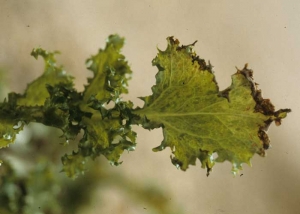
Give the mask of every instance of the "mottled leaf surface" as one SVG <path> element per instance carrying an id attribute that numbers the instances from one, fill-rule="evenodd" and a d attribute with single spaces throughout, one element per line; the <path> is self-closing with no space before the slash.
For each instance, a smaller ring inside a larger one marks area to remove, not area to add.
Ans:
<path id="1" fill-rule="evenodd" d="M 223 91 L 220 92 L 210 65 L 198 57 L 192 49 L 194 44 L 186 46 L 179 46 L 179 42 L 171 37 L 168 39 L 168 48 L 164 51 L 160 51 L 152 63 L 160 70 L 156 75 L 156 84 L 152 88 L 153 94 L 142 98 L 145 103 L 143 109 L 136 109 L 135 113 L 139 115 L 144 127 L 150 129 L 163 127 L 164 141 L 153 151 L 160 151 L 170 146 L 172 152 L 172 163 L 183 170 L 187 169 L 189 165 L 194 165 L 198 158 L 201 162 L 203 168 L 207 168 L 208 174 L 215 162 L 230 161 L 233 165 L 232 171 L 235 172 L 242 168 L 242 163 L 250 163 L 250 159 L 256 153 L 264 156 L 264 150 L 270 146 L 266 131 L 271 122 L 275 120 L 279 124 L 281 119 L 285 117 L 289 109 L 280 110 L 275 112 L 273 106 L 269 100 L 263 99 L 252 78 L 252 71 L 246 67 L 242 70 L 238 70 L 232 77 L 232 85 Z M 213 158 L 213 153 L 217 154 L 218 158 Z"/>
<path id="2" fill-rule="evenodd" d="M 39 48 L 33 50 L 31 55 L 35 57 L 42 56 L 45 62 L 45 68 L 43 74 L 29 85 L 23 94 L 10 93 L 0 105 L 0 148 L 5 147 L 14 142 L 16 136 L 26 123 L 35 122 L 60 129 L 65 140 L 64 146 L 71 146 L 71 151 L 62 157 L 63 169 L 69 177 L 75 177 L 87 171 L 87 163 L 101 155 L 105 156 L 112 165 L 121 164 L 120 157 L 124 151 L 131 151 L 135 149 L 136 134 L 131 128 L 132 124 L 142 125 L 146 129 L 163 128 L 164 140 L 154 151 L 160 151 L 170 146 L 172 153 L 172 163 L 183 170 L 187 169 L 189 165 L 194 165 L 197 159 L 201 161 L 202 167 L 207 168 L 208 174 L 215 162 L 230 161 L 233 165 L 233 172 L 238 171 L 243 163 L 249 163 L 252 156 L 256 153 L 263 156 L 269 145 L 269 139 L 265 131 L 274 120 L 277 126 L 290 110 L 282 109 L 277 111 L 268 99 L 263 99 L 252 78 L 252 71 L 246 67 L 232 75 L 232 85 L 223 91 L 219 91 L 211 66 L 197 56 L 193 50 L 194 44 L 179 47 L 179 41 L 168 37 L 168 48 L 164 51 L 160 51 L 152 63 L 160 70 L 156 76 L 156 84 L 152 88 L 153 94 L 142 99 L 146 102 L 143 108 L 133 109 L 133 103 L 129 101 L 123 101 L 121 95 L 128 92 L 128 81 L 132 72 L 121 50 L 124 44 L 124 38 L 112 34 L 107 40 L 106 47 L 100 50 L 86 61 L 87 68 L 94 73 L 82 92 L 78 92 L 73 86 L 73 78 L 64 71 L 62 67 L 56 65 L 55 52 L 49 52 Z M 72 141 L 78 136 L 82 138 L 77 141 Z M 213 158 L 214 152 L 219 157 Z"/>

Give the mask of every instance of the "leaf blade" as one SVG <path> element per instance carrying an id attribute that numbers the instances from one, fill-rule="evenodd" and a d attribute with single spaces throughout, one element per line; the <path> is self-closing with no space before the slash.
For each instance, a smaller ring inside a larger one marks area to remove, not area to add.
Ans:
<path id="1" fill-rule="evenodd" d="M 158 151 L 170 146 L 173 156 L 172 163 L 183 170 L 187 169 L 189 165 L 195 165 L 196 159 L 200 160 L 203 167 L 210 171 L 215 161 L 220 162 L 227 160 L 233 164 L 232 172 L 237 172 L 241 167 L 242 163 L 250 163 L 251 157 L 256 153 L 263 155 L 269 144 L 269 140 L 265 132 L 272 121 L 284 118 L 290 109 L 278 110 L 284 112 L 280 115 L 274 111 L 274 107 L 269 100 L 263 99 L 252 78 L 252 71 L 246 68 L 239 70 L 232 76 L 232 85 L 223 91 L 220 92 L 210 65 L 196 55 L 191 49 L 194 44 L 186 46 L 179 46 L 179 41 L 169 37 L 167 50 L 158 53 L 152 64 L 159 70 L 156 76 L 156 84 L 152 88 L 153 95 L 141 98 L 145 103 L 143 108 L 137 109 L 133 112 L 141 117 L 140 122 L 146 128 L 150 129 L 162 127 L 164 139 L 160 145 L 153 150 Z M 219 154 L 217 159 L 212 158 L 213 153 Z"/>

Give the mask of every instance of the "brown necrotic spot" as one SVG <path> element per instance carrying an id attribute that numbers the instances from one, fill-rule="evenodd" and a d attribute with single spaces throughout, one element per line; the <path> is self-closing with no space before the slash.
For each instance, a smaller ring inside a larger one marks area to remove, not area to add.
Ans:
<path id="1" fill-rule="evenodd" d="M 258 133 L 258 136 L 260 140 L 261 140 L 263 144 L 263 148 L 266 149 L 268 149 L 270 146 L 270 140 L 268 136 L 265 131 L 264 132 L 261 128 Z"/>

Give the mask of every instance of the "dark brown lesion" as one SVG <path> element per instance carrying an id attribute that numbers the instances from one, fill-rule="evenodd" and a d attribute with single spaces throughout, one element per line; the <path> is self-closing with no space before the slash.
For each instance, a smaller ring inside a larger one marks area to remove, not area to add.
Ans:
<path id="1" fill-rule="evenodd" d="M 265 131 L 260 129 L 258 132 L 258 136 L 261 141 L 262 141 L 263 145 L 263 149 L 265 149 L 265 150 L 269 148 L 270 146 L 270 140 L 268 136 Z"/>
<path id="2" fill-rule="evenodd" d="M 226 98 L 229 103 L 230 101 L 230 99 L 229 94 L 231 90 L 231 87 L 227 87 L 229 88 L 224 89 L 226 90 L 220 91 L 218 95 L 221 97 Z"/>
<path id="3" fill-rule="evenodd" d="M 206 162 L 206 167 L 207 171 L 206 176 L 208 177 L 209 176 L 211 171 L 212 171 L 212 168 L 208 166 L 210 165 L 207 163 Z"/>
<path id="4" fill-rule="evenodd" d="M 281 124 L 281 120 L 284 118 L 283 113 L 287 113 L 291 112 L 291 109 L 281 109 L 277 111 L 275 111 L 275 106 L 271 103 L 270 99 L 265 99 L 262 97 L 262 93 L 260 89 L 257 88 L 258 84 L 254 82 L 253 77 L 253 72 L 252 70 L 247 68 L 248 64 L 246 64 L 242 70 L 238 69 L 237 73 L 244 75 L 249 81 L 251 85 L 252 96 L 256 103 L 254 110 L 254 112 L 264 114 L 262 115 L 268 116 L 268 120 L 264 121 L 264 126 L 261 126 L 258 131 L 258 136 L 262 143 L 262 147 L 261 148 L 257 153 L 262 156 L 266 155 L 265 154 L 265 150 L 269 148 L 270 146 L 270 140 L 266 132 L 271 123 L 274 121 L 277 126 Z"/>
<path id="5" fill-rule="evenodd" d="M 206 63 L 204 59 L 200 58 L 195 52 L 190 51 L 189 50 L 192 61 L 193 65 L 196 61 L 200 67 L 200 70 L 206 70 L 210 72 L 212 72 L 212 69 L 213 67 L 210 62 Z M 170 37 L 168 37 L 168 39 L 169 43 L 173 46 L 176 46 L 176 51 L 179 51 L 191 49 L 191 51 L 193 47 L 194 47 L 197 42 L 197 40 L 191 44 L 187 45 L 183 45 L 179 46 L 180 43 L 178 39 L 174 39 L 174 37 L 172 36 Z"/>
<path id="6" fill-rule="evenodd" d="M 183 166 L 183 162 L 176 158 L 177 157 L 172 157 L 172 154 L 170 157 L 172 164 L 178 168 L 179 168 L 185 171 L 182 167 Z"/>

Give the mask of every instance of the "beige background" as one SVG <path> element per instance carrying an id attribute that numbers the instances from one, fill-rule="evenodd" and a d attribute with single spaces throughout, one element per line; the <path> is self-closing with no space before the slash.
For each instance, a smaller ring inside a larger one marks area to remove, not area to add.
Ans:
<path id="1" fill-rule="evenodd" d="M 207 178 L 199 163 L 185 172 L 178 170 L 170 163 L 170 150 L 154 154 L 151 149 L 159 144 L 162 139 L 161 130 L 149 132 L 136 127 L 139 134 L 137 151 L 122 156 L 124 163 L 119 167 L 112 169 L 122 171 L 133 179 L 156 183 L 172 194 L 171 199 L 183 207 L 184 213 L 189 214 L 205 213 L 210 214 L 268 214 L 299 213 L 300 207 L 300 139 L 299 135 L 300 127 L 299 120 L 300 100 L 299 73 L 300 51 L 300 0 L 263 0 L 241 1 L 227 0 L 212 1 L 206 0 L 185 0 L 147 1 L 119 0 L 102 1 L 90 0 L 81 1 L 69 0 L 45 0 L 41 1 L 27 0 L 18 1 L 0 0 L 0 67 L 7 71 L 7 81 L 13 91 L 22 92 L 28 83 L 39 75 L 43 68 L 43 62 L 35 59 L 29 55 L 32 48 L 40 46 L 49 50 L 60 50 L 59 62 L 64 65 L 67 71 L 77 77 L 76 86 L 81 91 L 86 81 L 86 77 L 92 74 L 85 69 L 84 60 L 105 44 L 105 39 L 109 34 L 117 33 L 126 38 L 126 45 L 123 52 L 129 61 L 134 72 L 130 85 L 130 95 L 123 98 L 133 100 L 138 106 L 143 104 L 136 97 L 150 95 L 156 68 L 151 66 L 151 60 L 156 56 L 157 46 L 163 50 L 166 46 L 166 37 L 172 35 L 179 39 L 182 44 L 189 44 L 198 39 L 195 49 L 202 59 L 210 60 L 214 66 L 215 74 L 221 90 L 230 85 L 230 75 L 236 71 L 235 66 L 242 68 L 247 61 L 254 72 L 255 81 L 259 83 L 265 98 L 270 98 L 277 108 L 292 108 L 293 112 L 283 122 L 281 127 L 271 126 L 269 132 L 273 147 L 268 152 L 268 157 L 262 158 L 255 156 L 252 161 L 253 167 L 244 166 L 243 175 L 234 178 L 230 173 L 230 163 L 217 164 L 211 176 Z M 108 204 L 103 213 L 111 214 L 116 213 L 115 204 Z M 136 213 L 148 213 L 137 205 Z M 111 201 L 122 201 L 122 197 L 114 200 L 112 195 Z M 96 207 L 90 213 L 100 213 Z"/>

